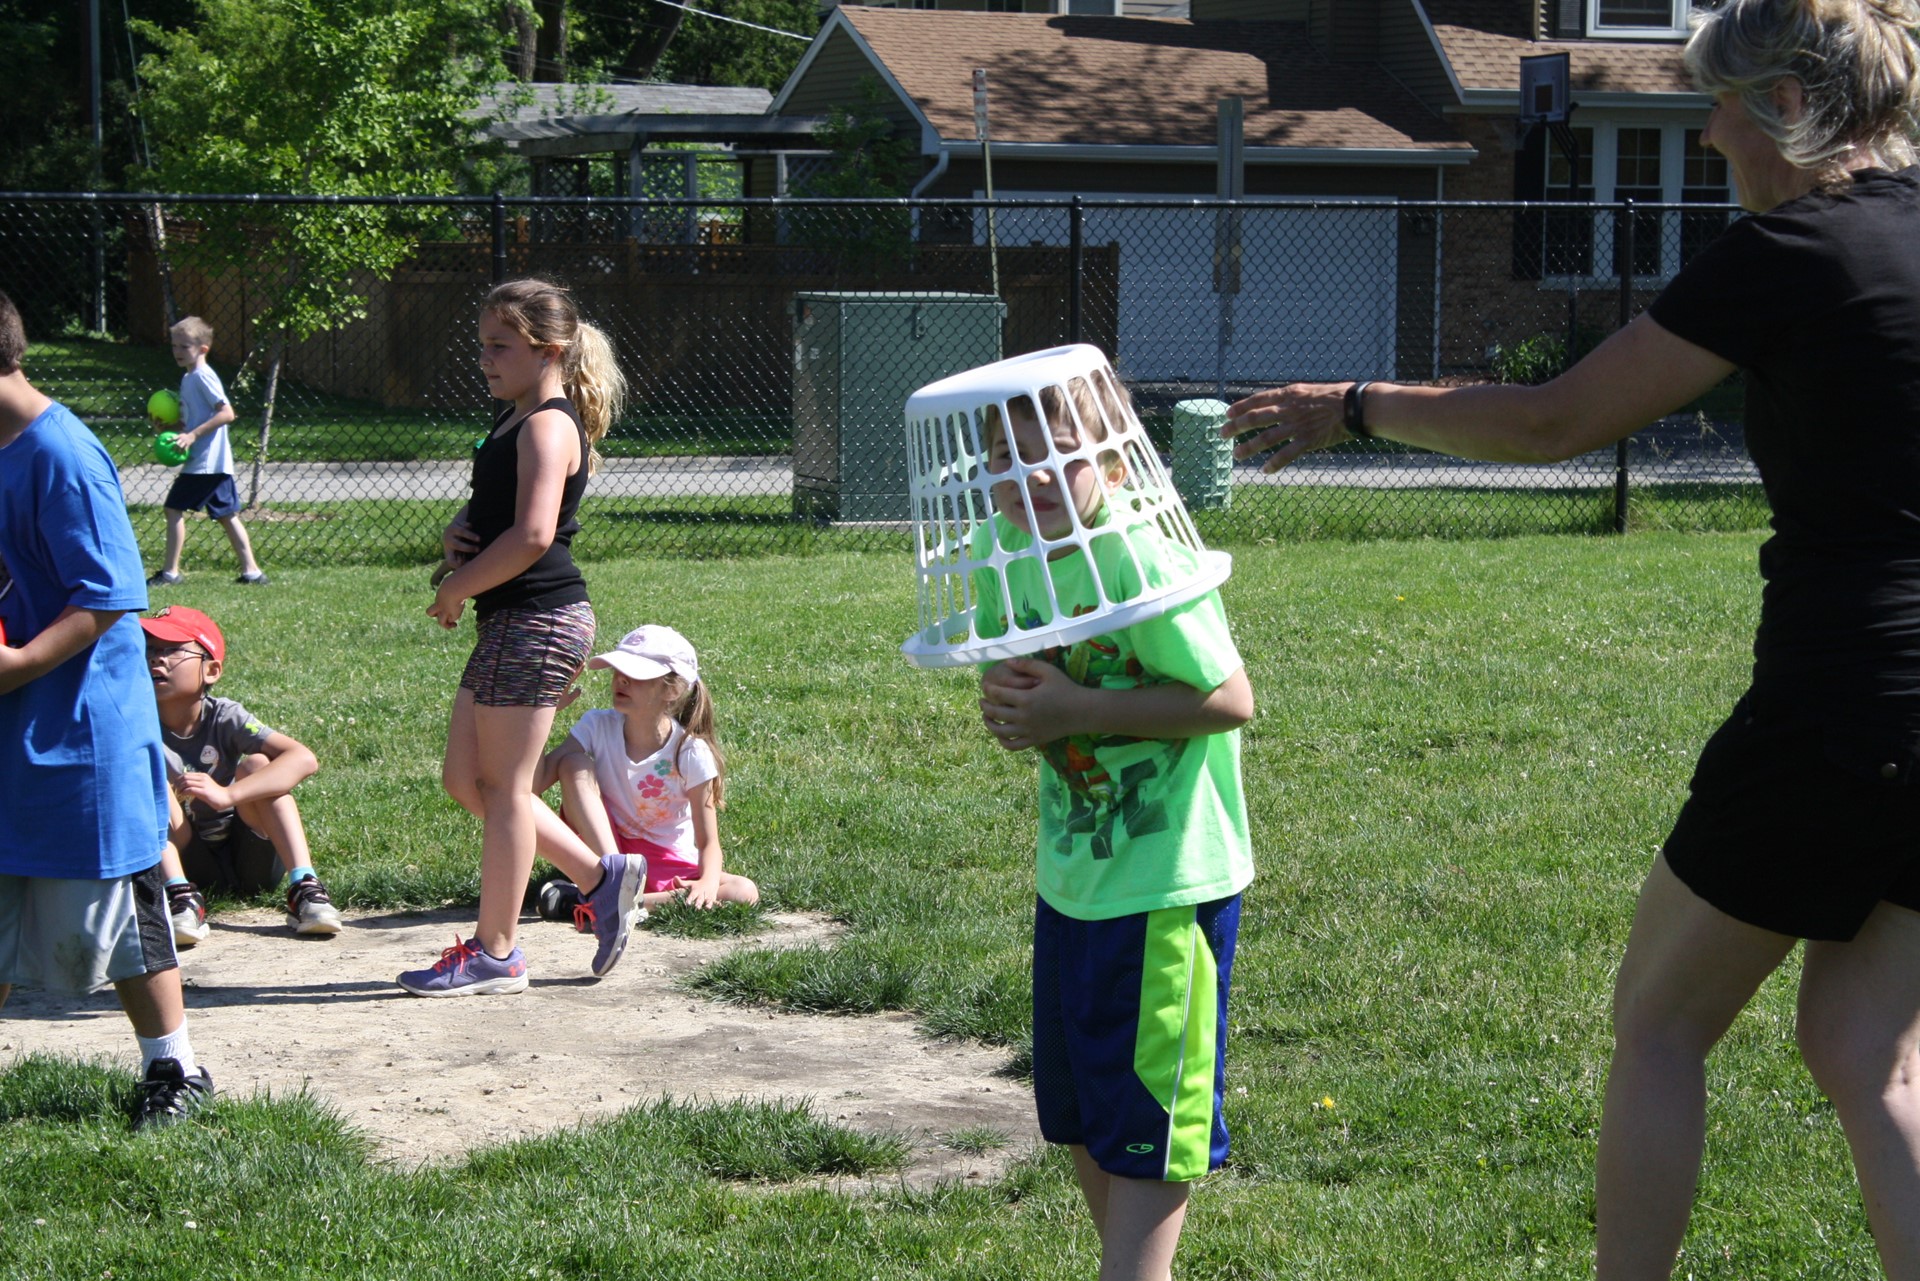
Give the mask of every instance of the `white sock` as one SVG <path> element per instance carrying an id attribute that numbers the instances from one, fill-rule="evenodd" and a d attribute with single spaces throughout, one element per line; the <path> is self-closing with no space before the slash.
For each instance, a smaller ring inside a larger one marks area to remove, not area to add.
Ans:
<path id="1" fill-rule="evenodd" d="M 176 1060 L 185 1074 L 191 1076 L 197 1068 L 185 1020 L 172 1032 L 159 1037 L 150 1038 L 136 1035 L 142 1055 L 141 1073 L 143 1077 L 154 1061 L 160 1058 L 172 1058 Z"/>

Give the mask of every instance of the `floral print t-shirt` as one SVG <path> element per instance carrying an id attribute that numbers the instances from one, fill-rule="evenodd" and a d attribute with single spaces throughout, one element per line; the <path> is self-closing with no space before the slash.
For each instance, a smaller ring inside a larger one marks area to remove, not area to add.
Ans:
<path id="1" fill-rule="evenodd" d="M 621 837 L 643 840 L 684 853 L 688 861 L 698 861 L 688 791 L 713 779 L 718 773 L 713 754 L 704 740 L 688 739 L 683 728 L 676 722 L 661 749 L 643 761 L 631 761 L 626 754 L 623 714 L 611 709 L 596 709 L 583 714 L 571 734 L 594 758 L 596 778 L 614 829 Z"/>

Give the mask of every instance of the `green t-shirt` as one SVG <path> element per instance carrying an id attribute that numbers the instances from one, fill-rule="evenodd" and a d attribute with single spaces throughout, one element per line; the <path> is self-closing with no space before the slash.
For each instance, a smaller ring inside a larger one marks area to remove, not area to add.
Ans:
<path id="1" fill-rule="evenodd" d="M 1239 892 L 1253 877 L 1253 867 L 1236 731 L 1185 739 L 1077 735 L 1044 746 L 1039 805 L 1038 892 L 1050 906 L 1075 919 L 1100 920 L 1224 898 Z M 1242 667 L 1217 590 L 1143 623 L 1039 655 L 1085 686 L 1117 690 L 1174 680 L 1210 692 Z M 1055 595 L 1069 617 L 1097 608 L 1100 600 L 1084 554 L 1077 550 L 1050 563 L 1026 556 L 1007 564 L 1008 594 L 1017 617 L 1034 621 L 1052 615 L 1045 582 L 1050 571 Z M 1139 560 L 1138 570 L 1115 530 L 1091 540 L 1093 565 L 1115 600 L 1128 600 L 1169 577 L 1188 553 L 1143 524 L 1124 531 Z M 996 637 L 1007 630 L 998 572 L 987 568 L 975 571 L 979 635 Z M 976 533 L 975 556 L 983 558 L 993 537 L 1009 552 L 1031 544 L 1029 537 L 997 515 Z"/>

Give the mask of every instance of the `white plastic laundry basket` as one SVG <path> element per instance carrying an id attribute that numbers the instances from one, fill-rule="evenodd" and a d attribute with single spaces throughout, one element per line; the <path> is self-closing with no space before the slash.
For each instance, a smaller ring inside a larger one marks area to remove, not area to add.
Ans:
<path id="1" fill-rule="evenodd" d="M 940 380 L 915 392 L 906 405 L 908 464 L 918 574 L 919 628 L 901 647 L 910 661 L 924 667 L 960 666 L 1028 655 L 1109 633 L 1152 618 L 1217 588 L 1230 574 L 1231 557 L 1205 549 L 1168 474 L 1102 351 L 1084 343 L 1017 356 Z M 1078 460 L 1094 467 L 1105 485 L 1105 512 L 1090 527 L 1069 502 L 1072 529 L 1005 540 L 993 535 L 994 485 L 1034 523 L 1028 493 L 1031 473 L 1045 470 L 1056 484 Z M 998 471 L 986 466 L 994 424 L 1009 425 L 1015 413 L 1048 422 L 1045 457 L 1025 458 L 1012 446 Z M 1063 556 L 1077 551 L 1086 558 L 1099 598 L 1092 608 L 1064 617 L 1053 575 Z M 1009 567 L 1023 560 L 1022 582 L 1039 584 L 1044 601 L 1029 619 L 1019 619 L 1009 592 Z M 1071 418 L 1073 447 L 1060 447 L 1059 417 Z M 1095 567 L 1101 563 L 1129 571 L 1108 576 Z"/>

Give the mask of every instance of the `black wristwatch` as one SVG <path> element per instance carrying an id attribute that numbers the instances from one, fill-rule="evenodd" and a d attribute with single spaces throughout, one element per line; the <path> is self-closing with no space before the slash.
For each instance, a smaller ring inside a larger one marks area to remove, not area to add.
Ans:
<path id="1" fill-rule="evenodd" d="M 1363 397 L 1367 388 L 1371 386 L 1371 381 L 1361 381 L 1350 384 L 1344 395 L 1344 426 L 1349 433 L 1358 438 L 1371 438 L 1372 434 L 1368 429 L 1365 422 Z"/>

